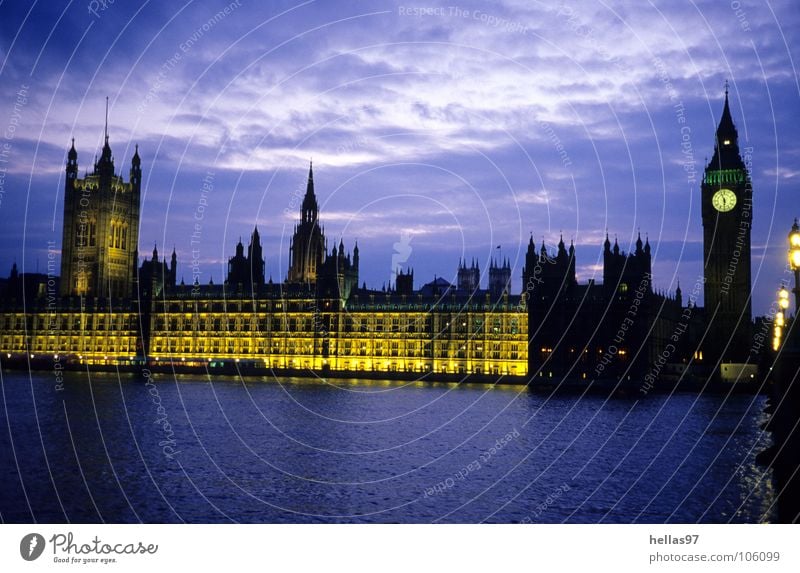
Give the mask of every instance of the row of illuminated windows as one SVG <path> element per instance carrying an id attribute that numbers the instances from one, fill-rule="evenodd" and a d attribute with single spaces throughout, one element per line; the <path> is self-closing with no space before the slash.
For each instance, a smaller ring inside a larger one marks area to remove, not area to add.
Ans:
<path id="1" fill-rule="evenodd" d="M 325 344 L 330 355 L 353 356 L 397 357 L 429 357 L 433 348 L 433 358 L 463 358 L 499 360 L 504 359 L 516 360 L 525 358 L 525 343 L 483 345 L 479 344 L 425 343 L 375 342 L 369 343 L 365 341 L 354 343 L 347 341 L 338 344 L 334 341 L 307 339 L 266 340 L 260 339 L 167 337 L 155 336 L 152 347 L 156 354 L 165 352 L 188 354 L 216 353 L 237 354 L 302 354 L 309 355 L 322 353 Z"/>
<path id="2" fill-rule="evenodd" d="M 157 301 L 156 311 L 160 314 L 173 313 L 195 314 L 200 313 L 220 313 L 285 312 L 318 312 L 329 307 L 329 301 L 322 304 L 323 309 L 320 309 L 313 299 L 279 300 L 275 301 L 267 300 L 251 301 L 253 300 L 229 300 L 200 301 L 190 300 Z"/>
<path id="3" fill-rule="evenodd" d="M 486 319 L 482 317 L 457 317 L 420 314 L 416 316 L 373 316 L 357 317 L 346 315 L 343 320 L 342 333 L 375 333 L 382 332 L 411 334 L 434 331 L 442 335 L 459 334 L 519 334 L 524 332 L 520 325 L 524 322 L 517 317 L 497 317 Z M 155 317 L 154 330 L 185 331 L 239 332 L 246 331 L 269 332 L 320 332 L 336 330 L 336 315 L 304 315 L 297 317 L 280 314 L 254 317 L 248 315 L 228 317 L 196 315 L 173 315 Z"/>
<path id="4" fill-rule="evenodd" d="M 105 313 L 89 314 L 78 314 L 42 313 L 35 315 L 31 315 L 27 323 L 27 328 L 32 331 L 89 331 L 93 330 L 104 331 L 121 331 L 134 330 L 138 328 L 138 315 L 115 313 L 110 315 Z M 20 331 L 26 328 L 26 315 L 18 314 L 14 315 L 0 315 L 0 329 L 6 332 L 15 330 Z"/>
<path id="5" fill-rule="evenodd" d="M 5 352 L 22 352 L 31 351 L 49 353 L 59 353 L 104 352 L 119 352 L 128 353 L 136 350 L 136 339 L 132 337 L 113 337 L 101 338 L 79 337 L 32 337 L 29 344 L 25 344 L 25 337 L 19 336 L 1 336 L 0 341 L 0 351 Z"/>

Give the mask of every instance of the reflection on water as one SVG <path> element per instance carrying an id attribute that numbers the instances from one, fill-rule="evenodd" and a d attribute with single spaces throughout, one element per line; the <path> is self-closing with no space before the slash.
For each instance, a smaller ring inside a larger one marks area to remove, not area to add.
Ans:
<path id="1" fill-rule="evenodd" d="M 67 374 L 60 393 L 47 373 L 3 373 L 0 450 L 0 516 L 4 521 L 83 522 L 482 522 L 755 522 L 771 520 L 771 477 L 753 461 L 768 439 L 760 430 L 764 398 L 749 396 L 649 396 L 643 400 L 533 394 L 520 387 L 462 386 L 419 382 L 287 380 L 153 375 L 153 384 L 137 375 Z"/>

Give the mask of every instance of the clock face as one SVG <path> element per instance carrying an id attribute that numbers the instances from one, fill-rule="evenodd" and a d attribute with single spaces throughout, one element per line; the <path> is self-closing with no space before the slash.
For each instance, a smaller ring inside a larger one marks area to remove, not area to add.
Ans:
<path id="1" fill-rule="evenodd" d="M 736 194 L 729 189 L 723 189 L 725 188 L 719 190 L 713 195 L 712 204 L 715 209 L 721 212 L 726 212 L 731 210 L 735 207 L 737 200 Z"/>

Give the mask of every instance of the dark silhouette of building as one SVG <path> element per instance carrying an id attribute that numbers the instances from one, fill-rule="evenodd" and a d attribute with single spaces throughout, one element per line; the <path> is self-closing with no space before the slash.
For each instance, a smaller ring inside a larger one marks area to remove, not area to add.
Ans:
<path id="1" fill-rule="evenodd" d="M 511 280 L 511 268 L 508 259 L 501 261 L 496 261 L 492 257 L 489 267 L 489 290 L 492 297 L 496 298 L 509 293 Z"/>
<path id="2" fill-rule="evenodd" d="M 256 291 L 265 284 L 265 262 L 259 233 L 256 225 L 251 237 L 246 256 L 244 252 L 244 248 L 240 238 L 236 248 L 235 256 L 229 259 L 228 268 L 228 274 L 226 283 L 230 288 L 252 292 Z"/>
<path id="3" fill-rule="evenodd" d="M 357 244 L 354 246 L 352 260 L 350 253 L 345 252 L 343 241 L 339 242 L 338 251 L 335 247 L 319 267 L 317 282 L 317 295 L 329 298 L 338 298 L 345 301 L 350 297 L 351 292 L 357 288 L 359 272 L 359 252 Z"/>
<path id="4" fill-rule="evenodd" d="M 704 347 L 707 362 L 744 362 L 750 353 L 752 341 L 751 280 L 751 248 L 752 186 L 749 171 L 741 156 L 738 143 L 738 133 L 731 116 L 726 86 L 724 106 L 717 130 L 713 157 L 705 169 L 701 190 L 705 280 L 704 293 L 706 319 L 712 331 L 720 335 L 708 337 Z"/>
<path id="5" fill-rule="evenodd" d="M 152 254 L 152 258 L 143 260 L 138 273 L 138 283 L 139 287 L 138 298 L 143 298 L 151 296 L 161 296 L 167 292 L 172 291 L 176 285 L 177 261 L 177 256 L 174 248 L 171 256 L 170 265 L 168 266 L 166 258 L 159 260 L 157 247 L 155 244 Z"/>
<path id="6" fill-rule="evenodd" d="M 480 285 L 480 272 L 478 262 L 473 258 L 469 267 L 468 268 L 465 260 L 460 260 L 457 273 L 457 288 L 461 291 L 468 293 L 471 293 L 478 289 Z"/>
<path id="7" fill-rule="evenodd" d="M 413 269 L 410 269 L 405 273 L 401 267 L 396 276 L 396 291 L 398 295 L 405 296 L 411 296 L 414 292 L 413 287 L 414 277 L 414 273 Z"/>

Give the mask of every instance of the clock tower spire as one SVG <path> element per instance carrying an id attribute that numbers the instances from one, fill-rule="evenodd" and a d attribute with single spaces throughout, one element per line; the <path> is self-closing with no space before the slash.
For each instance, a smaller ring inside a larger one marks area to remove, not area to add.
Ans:
<path id="1" fill-rule="evenodd" d="M 716 132 L 714 155 L 705 170 L 701 190 L 701 199 L 704 245 L 704 288 L 705 310 L 709 331 L 706 337 L 705 360 L 712 365 L 729 362 L 741 363 L 746 361 L 750 351 L 752 326 L 751 309 L 751 253 L 752 189 L 749 172 L 741 156 L 738 143 L 738 133 L 731 115 L 726 81 L 724 107 Z"/>

